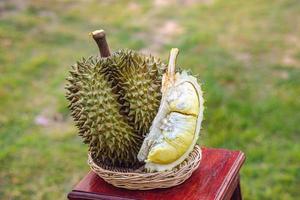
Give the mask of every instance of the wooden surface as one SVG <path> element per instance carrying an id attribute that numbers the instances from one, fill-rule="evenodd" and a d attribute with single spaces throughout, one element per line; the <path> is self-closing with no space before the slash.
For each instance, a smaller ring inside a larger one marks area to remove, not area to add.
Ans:
<path id="1" fill-rule="evenodd" d="M 187 181 L 180 185 L 166 189 L 159 189 L 144 191 L 135 191 L 118 188 L 108 184 L 94 173 L 90 171 L 75 187 L 69 194 L 68 197 L 71 200 L 80 200 L 84 199 L 95 200 L 101 199 L 106 200 L 141 199 L 157 200 L 161 199 L 174 200 L 193 200 L 197 199 L 202 200 L 225 199 L 240 199 L 239 176 L 239 171 L 245 159 L 244 154 L 240 151 L 232 151 L 221 149 L 202 148 L 203 157 L 201 161 L 200 166 Z"/>

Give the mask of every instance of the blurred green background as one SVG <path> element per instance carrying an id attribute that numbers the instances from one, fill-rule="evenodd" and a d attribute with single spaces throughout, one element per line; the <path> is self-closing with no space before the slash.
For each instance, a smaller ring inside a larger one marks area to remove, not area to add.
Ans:
<path id="1" fill-rule="evenodd" d="M 178 61 L 183 68 L 189 68 L 200 77 L 205 92 L 206 108 L 201 140 L 201 144 L 210 147 L 244 150 L 248 158 L 241 172 L 242 190 L 245 199 L 295 199 L 300 196 L 300 74 L 300 0 L 189 0 L 121 1 L 71 1 L 5 0 L 0 3 L 0 199 L 65 199 L 67 194 L 89 169 L 87 163 L 87 148 L 78 136 L 68 110 L 64 87 L 69 66 L 82 57 L 99 53 L 88 32 L 101 28 L 106 30 L 111 49 L 130 48 L 159 56 L 166 62 L 170 47 L 178 47 L 181 51 Z"/>

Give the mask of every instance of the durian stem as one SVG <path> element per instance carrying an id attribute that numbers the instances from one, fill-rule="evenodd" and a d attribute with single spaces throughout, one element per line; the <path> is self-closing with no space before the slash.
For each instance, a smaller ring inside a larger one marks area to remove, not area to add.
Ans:
<path id="1" fill-rule="evenodd" d="M 100 52 L 100 56 L 103 57 L 109 57 L 111 55 L 108 44 L 106 40 L 106 38 L 105 31 L 103 30 L 95 30 L 97 31 L 93 31 L 91 34 L 93 38 L 97 44 Z"/>
<path id="2" fill-rule="evenodd" d="M 172 48 L 170 52 L 168 66 L 167 72 L 168 78 L 170 82 L 170 84 L 173 84 L 175 81 L 175 76 L 176 60 L 179 53 L 179 49 L 177 48 Z"/>

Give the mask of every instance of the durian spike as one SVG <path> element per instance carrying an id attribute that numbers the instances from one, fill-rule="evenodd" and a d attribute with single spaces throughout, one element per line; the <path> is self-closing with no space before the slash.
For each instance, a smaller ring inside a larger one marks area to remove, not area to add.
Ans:
<path id="1" fill-rule="evenodd" d="M 103 57 L 109 57 L 111 55 L 108 44 L 106 40 L 106 38 L 105 31 L 101 29 L 102 30 L 96 30 L 91 33 L 90 33 L 97 44 L 100 52 L 100 56 Z"/>
<path id="2" fill-rule="evenodd" d="M 168 87 L 172 86 L 175 82 L 175 80 L 176 60 L 179 53 L 179 49 L 177 48 L 172 48 L 170 51 L 169 60 L 168 64 L 167 73 L 164 75 L 162 83 L 162 91 L 165 91 Z"/>

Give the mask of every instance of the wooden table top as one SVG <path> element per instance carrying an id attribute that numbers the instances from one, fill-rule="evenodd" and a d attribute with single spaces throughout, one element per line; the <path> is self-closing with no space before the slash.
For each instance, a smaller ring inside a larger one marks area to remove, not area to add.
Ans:
<path id="1" fill-rule="evenodd" d="M 92 200 L 101 199 L 121 200 L 126 199 L 142 199 L 157 200 L 161 199 L 174 200 L 189 200 L 198 199 L 202 200 L 223 199 L 229 199 L 231 196 L 238 183 L 239 175 L 239 171 L 245 159 L 244 153 L 240 151 L 234 151 L 223 149 L 215 149 L 202 147 L 202 159 L 199 168 L 193 173 L 191 177 L 182 184 L 168 189 L 159 189 L 144 191 L 136 191 L 118 188 L 111 185 L 102 180 L 101 178 L 91 171 L 79 182 L 68 196 L 71 200 L 88 199 Z"/>

